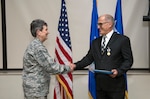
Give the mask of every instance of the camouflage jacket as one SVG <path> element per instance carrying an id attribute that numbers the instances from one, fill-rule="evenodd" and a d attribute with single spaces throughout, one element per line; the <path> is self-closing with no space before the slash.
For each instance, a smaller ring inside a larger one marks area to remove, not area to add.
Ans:
<path id="1" fill-rule="evenodd" d="M 47 50 L 40 40 L 36 38 L 30 43 L 30 44 L 27 48 L 24 54 L 23 59 L 23 71 L 22 75 L 23 81 L 23 88 L 25 96 L 34 96 L 38 97 L 43 96 L 47 96 L 48 92 L 49 94 L 50 75 L 51 74 L 57 74 L 66 73 L 70 71 L 70 67 L 65 65 L 66 66 L 58 64 L 57 64 L 49 54 Z"/>

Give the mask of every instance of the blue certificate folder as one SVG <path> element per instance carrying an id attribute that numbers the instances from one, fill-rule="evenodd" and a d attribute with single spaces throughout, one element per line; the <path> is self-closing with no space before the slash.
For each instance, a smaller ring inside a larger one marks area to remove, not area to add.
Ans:
<path id="1" fill-rule="evenodd" d="M 101 70 L 95 69 L 94 72 L 96 73 L 109 74 L 113 74 L 113 72 L 106 70 Z"/>

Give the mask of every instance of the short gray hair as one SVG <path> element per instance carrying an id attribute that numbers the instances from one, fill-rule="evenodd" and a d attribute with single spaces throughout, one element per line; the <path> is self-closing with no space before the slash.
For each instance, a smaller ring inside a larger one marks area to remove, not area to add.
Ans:
<path id="1" fill-rule="evenodd" d="M 114 22 L 115 22 L 113 17 L 111 15 L 107 14 L 105 16 L 105 20 L 109 22 L 113 22 L 112 23 L 114 26 Z"/>
<path id="2" fill-rule="evenodd" d="M 30 31 L 33 37 L 36 37 L 36 33 L 38 29 L 39 30 L 42 31 L 43 27 L 43 26 L 47 26 L 47 24 L 44 20 L 38 19 L 36 19 L 32 21 L 30 25 Z"/>

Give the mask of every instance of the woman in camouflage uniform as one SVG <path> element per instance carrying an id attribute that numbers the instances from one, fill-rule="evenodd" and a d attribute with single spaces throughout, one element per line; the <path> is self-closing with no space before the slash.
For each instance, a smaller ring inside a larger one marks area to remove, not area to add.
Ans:
<path id="1" fill-rule="evenodd" d="M 47 99 L 47 94 L 49 93 L 50 75 L 51 74 L 58 74 L 67 73 L 74 70 L 75 65 L 71 63 L 67 66 L 68 65 L 63 65 L 57 64 L 49 54 L 47 50 L 43 44 L 44 41 L 46 40 L 49 33 L 48 32 L 48 27 L 46 22 L 42 20 L 38 19 L 35 20 L 34 19 L 30 25 L 30 29 L 31 33 L 34 38 L 34 39 L 28 46 L 24 54 L 23 59 L 23 76 L 22 74 L 23 82 L 23 87 L 25 99 Z"/>

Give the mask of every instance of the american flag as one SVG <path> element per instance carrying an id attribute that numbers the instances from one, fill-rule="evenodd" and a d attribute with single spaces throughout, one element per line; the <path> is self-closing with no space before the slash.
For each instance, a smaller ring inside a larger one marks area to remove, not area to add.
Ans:
<path id="1" fill-rule="evenodd" d="M 56 59 L 55 57 L 56 62 L 58 62 L 60 64 L 66 64 L 67 66 L 68 62 L 72 62 L 72 52 L 70 36 L 69 32 L 68 21 L 67 15 L 66 4 L 64 0 L 62 0 L 61 7 L 61 14 L 59 20 L 58 29 L 58 33 L 56 39 L 56 46 L 55 51 Z M 73 80 L 72 73 L 67 73 L 69 74 L 56 75 L 56 85 L 54 89 L 54 99 L 73 99 Z"/>

